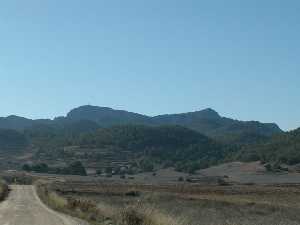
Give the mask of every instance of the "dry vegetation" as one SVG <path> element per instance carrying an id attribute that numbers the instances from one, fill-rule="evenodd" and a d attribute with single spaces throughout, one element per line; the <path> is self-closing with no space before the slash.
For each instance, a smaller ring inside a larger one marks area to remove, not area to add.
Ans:
<path id="1" fill-rule="evenodd" d="M 124 207 L 117 207 L 104 203 L 100 204 L 88 198 L 83 198 L 78 196 L 62 195 L 63 191 L 52 185 L 47 182 L 39 181 L 36 184 L 38 194 L 43 201 L 49 206 L 54 209 L 83 219 L 93 224 L 105 224 L 128 225 L 180 225 L 181 223 L 169 215 L 163 214 L 154 208 L 146 207 L 142 202 L 138 201 Z M 123 195 L 134 196 L 139 194 L 136 192 L 129 191 L 126 193 L 114 193 L 117 195 Z"/>
<path id="2" fill-rule="evenodd" d="M 291 186 L 260 186 L 256 185 L 246 186 L 203 186 L 187 184 L 175 185 L 132 185 L 116 183 L 74 182 L 37 183 L 39 194 L 45 203 L 57 210 L 79 217 L 88 221 L 92 224 L 133 225 L 293 225 L 300 224 L 300 186 L 295 185 Z"/>
<path id="3" fill-rule="evenodd" d="M 0 201 L 2 201 L 7 197 L 9 190 L 7 183 L 3 180 L 0 180 Z"/>

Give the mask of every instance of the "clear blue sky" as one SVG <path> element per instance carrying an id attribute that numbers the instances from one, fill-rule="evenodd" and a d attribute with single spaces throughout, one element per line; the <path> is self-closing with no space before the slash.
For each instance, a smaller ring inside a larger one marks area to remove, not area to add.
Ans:
<path id="1" fill-rule="evenodd" d="M 66 114 L 71 108 L 85 104 L 105 106 L 152 115 L 199 110 L 208 107 L 214 108 L 222 115 L 243 120 L 259 120 L 265 122 L 276 122 L 284 129 L 292 129 L 300 126 L 300 65 L 299 61 L 300 45 L 300 0 L 253 0 L 249 1 L 233 0 L 211 0 L 207 1 L 191 0 L 115 0 L 108 1 L 96 0 L 10 0 L 0 2 L 0 93 L 1 99 L 0 116 L 15 114 L 32 118 L 43 118 Z"/>

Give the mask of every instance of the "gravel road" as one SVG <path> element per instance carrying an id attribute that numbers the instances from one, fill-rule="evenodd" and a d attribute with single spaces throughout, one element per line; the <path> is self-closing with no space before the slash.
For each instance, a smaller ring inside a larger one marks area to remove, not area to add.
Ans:
<path id="1" fill-rule="evenodd" d="M 78 220 L 62 214 L 56 212 L 50 209 L 41 202 L 36 193 L 34 186 L 12 185 L 10 187 L 11 191 L 6 201 L 2 202 L 0 205 L 0 225 L 87 225 L 87 224 Z"/>

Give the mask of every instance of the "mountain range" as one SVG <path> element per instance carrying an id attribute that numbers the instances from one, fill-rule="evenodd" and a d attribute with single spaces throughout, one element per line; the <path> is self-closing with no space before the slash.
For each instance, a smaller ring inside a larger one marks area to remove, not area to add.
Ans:
<path id="1" fill-rule="evenodd" d="M 86 105 L 73 109 L 65 116 L 61 116 L 54 119 L 44 119 L 34 120 L 16 116 L 0 117 L 0 154 L 11 157 L 12 161 L 0 163 L 0 168 L 20 168 L 23 162 L 18 161 L 17 153 L 32 155 L 25 162 L 31 163 L 42 162 L 60 171 L 62 165 L 66 165 L 76 160 L 80 161 L 88 168 L 99 169 L 109 167 L 118 168 L 125 165 L 129 171 L 147 171 L 155 167 L 174 167 L 179 171 L 192 172 L 200 168 L 204 168 L 224 162 L 239 160 L 244 161 L 259 161 L 271 163 L 276 171 L 281 163 L 290 164 L 300 163 L 300 134 L 299 129 L 289 132 L 284 132 L 274 123 L 263 123 L 256 121 L 241 121 L 223 117 L 214 110 L 209 108 L 199 111 L 177 114 L 160 115 L 152 117 L 136 113 L 104 107 Z"/>
<path id="2" fill-rule="evenodd" d="M 0 129 L 5 129 L 24 130 L 38 125 L 63 126 L 81 121 L 89 121 L 95 123 L 94 126 L 104 127 L 109 127 L 119 125 L 127 125 L 131 124 L 140 125 L 158 126 L 163 125 L 178 125 L 186 127 L 213 138 L 226 143 L 233 143 L 237 144 L 242 143 L 251 143 L 258 140 L 268 138 L 275 134 L 279 134 L 283 132 L 276 123 L 263 123 L 256 121 L 240 121 L 220 116 L 217 112 L 210 108 L 199 111 L 177 114 L 160 115 L 152 117 L 136 113 L 104 107 L 85 105 L 71 110 L 66 116 L 58 117 L 53 120 L 47 119 L 42 119 L 34 120 L 16 116 L 0 117 Z"/>

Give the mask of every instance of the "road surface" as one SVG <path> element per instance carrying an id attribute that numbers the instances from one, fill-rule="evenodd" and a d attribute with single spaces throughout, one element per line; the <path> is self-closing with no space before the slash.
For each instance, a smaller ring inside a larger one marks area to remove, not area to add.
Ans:
<path id="1" fill-rule="evenodd" d="M 10 186 L 11 191 L 6 201 L 0 203 L 0 225 L 88 225 L 78 220 L 62 214 L 56 212 L 50 209 L 43 204 L 38 197 L 33 186 L 14 185 Z"/>

